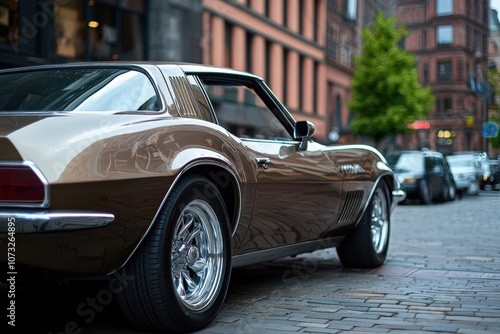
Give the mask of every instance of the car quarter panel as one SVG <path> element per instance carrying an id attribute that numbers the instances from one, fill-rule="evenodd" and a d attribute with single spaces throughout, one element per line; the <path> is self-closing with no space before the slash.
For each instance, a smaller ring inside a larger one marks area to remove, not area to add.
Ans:
<path id="1" fill-rule="evenodd" d="M 218 166 L 230 172 L 239 186 L 235 195 L 241 203 L 235 215 L 240 215 L 238 230 L 234 232 L 235 247 L 243 235 L 248 224 L 254 190 L 247 186 L 247 178 L 255 174 L 255 167 L 249 164 L 240 143 L 229 136 L 223 129 L 205 121 L 160 115 L 89 115 L 48 116 L 26 121 L 25 116 L 2 116 L 2 120 L 8 119 L 11 124 L 24 123 L 24 127 L 4 129 L 2 140 L 11 143 L 0 158 L 30 160 L 38 167 L 49 183 L 50 203 L 44 210 L 55 212 L 63 210 L 86 212 L 101 212 L 114 214 L 115 220 L 104 227 L 67 232 L 17 233 L 17 261 L 19 265 L 71 274 L 106 274 L 122 266 L 126 260 L 144 237 L 176 178 L 194 168 L 199 172 L 217 171 L 203 166 Z M 11 209 L 3 207 L 1 213 L 8 214 Z M 5 260 L 7 252 L 2 252 L 1 261 Z M 0 233 L 0 238 L 5 241 L 6 235 Z M 27 208 L 22 211 L 36 210 Z"/>

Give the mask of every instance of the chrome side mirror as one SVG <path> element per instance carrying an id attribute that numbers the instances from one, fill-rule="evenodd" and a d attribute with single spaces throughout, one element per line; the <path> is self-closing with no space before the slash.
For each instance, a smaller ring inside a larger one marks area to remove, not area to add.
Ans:
<path id="1" fill-rule="evenodd" d="M 314 133 L 315 129 L 314 124 L 309 121 L 299 121 L 295 123 L 294 134 L 294 138 L 300 140 L 300 143 L 298 149 L 301 150 L 307 150 L 308 141 L 310 140 Z"/>

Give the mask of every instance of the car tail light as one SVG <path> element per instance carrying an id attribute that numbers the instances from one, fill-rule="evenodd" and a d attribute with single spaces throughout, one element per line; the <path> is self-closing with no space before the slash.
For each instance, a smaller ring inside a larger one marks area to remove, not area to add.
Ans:
<path id="1" fill-rule="evenodd" d="M 43 176 L 35 171 L 30 164 L 22 163 L 24 164 L 8 164 L 0 165 L 0 205 L 7 205 L 22 206 L 26 205 L 31 206 L 42 206 L 46 201 L 46 184 L 42 179 Z"/>

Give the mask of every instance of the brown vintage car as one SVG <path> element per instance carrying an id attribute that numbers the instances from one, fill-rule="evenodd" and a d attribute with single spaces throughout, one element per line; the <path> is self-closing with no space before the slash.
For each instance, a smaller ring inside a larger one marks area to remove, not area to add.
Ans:
<path id="1" fill-rule="evenodd" d="M 351 267 L 377 267 L 385 262 L 389 243 L 391 211 L 405 196 L 383 156 L 372 147 L 360 145 L 325 146 L 313 141 L 314 126 L 309 121 L 296 121 L 260 77 L 235 70 L 191 64 L 143 63 L 89 63 L 32 67 L 0 71 L 0 263 L 21 280 L 45 277 L 61 280 L 108 277 L 110 291 L 116 294 L 120 306 L 129 320 L 138 327 L 168 331 L 190 331 L 200 329 L 214 319 L 224 300 L 233 268 L 276 259 L 322 248 L 336 247 L 343 265 Z M 126 275 L 126 282 L 117 278 Z"/>

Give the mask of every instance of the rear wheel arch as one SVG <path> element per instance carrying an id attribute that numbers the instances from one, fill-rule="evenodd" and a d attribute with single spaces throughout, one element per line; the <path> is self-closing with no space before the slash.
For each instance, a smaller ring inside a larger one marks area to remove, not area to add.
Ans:
<path id="1" fill-rule="evenodd" d="M 201 175 L 207 178 L 216 186 L 222 197 L 225 203 L 230 222 L 230 228 L 233 233 L 236 229 L 241 209 L 241 190 L 236 176 L 228 167 L 224 167 L 219 164 L 209 163 L 204 164 L 197 164 L 184 171 L 181 178 L 190 175 Z"/>

